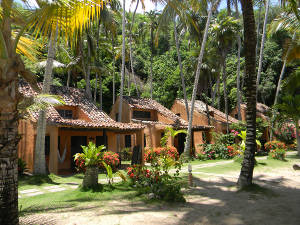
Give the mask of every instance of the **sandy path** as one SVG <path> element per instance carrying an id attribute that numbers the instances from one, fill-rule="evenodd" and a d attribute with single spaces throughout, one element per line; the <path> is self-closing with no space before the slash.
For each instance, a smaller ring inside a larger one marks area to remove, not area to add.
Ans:
<path id="1" fill-rule="evenodd" d="M 300 173 L 288 168 L 271 173 L 255 175 L 255 180 L 263 189 L 259 193 L 241 192 L 237 192 L 235 185 L 236 177 L 225 177 L 195 178 L 195 187 L 186 191 L 185 189 L 187 202 L 180 204 L 164 204 L 154 205 L 141 202 L 119 201 L 110 201 L 103 207 L 92 207 L 88 209 L 71 209 L 60 212 L 33 215 L 21 218 L 21 224 L 35 224 L 68 225 L 95 225 L 99 224 L 104 225 L 119 224 L 123 225 L 140 224 L 146 225 L 150 224 L 169 225 L 174 224 L 235 225 L 243 224 L 256 225 L 300 225 Z"/>

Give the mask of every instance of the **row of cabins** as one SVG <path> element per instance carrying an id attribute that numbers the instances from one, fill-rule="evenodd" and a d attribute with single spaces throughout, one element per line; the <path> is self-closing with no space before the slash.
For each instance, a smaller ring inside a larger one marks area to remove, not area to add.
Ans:
<path id="1" fill-rule="evenodd" d="M 164 134 L 165 128 L 170 126 L 174 129 L 187 129 L 188 125 L 186 109 L 183 100 L 177 99 L 170 110 L 160 104 L 155 100 L 143 98 L 136 98 L 125 96 L 123 98 L 121 122 L 117 122 L 118 114 L 119 98 L 113 105 L 109 116 L 104 112 L 98 109 L 95 104 L 86 97 L 84 90 L 68 87 L 51 86 L 50 90 L 51 94 L 61 96 L 65 103 L 61 106 L 49 107 L 46 114 L 47 124 L 45 140 L 45 149 L 46 161 L 49 172 L 57 174 L 73 171 L 75 167 L 73 155 L 82 151 L 81 145 L 86 145 L 90 142 L 94 142 L 97 146 L 101 145 L 105 145 L 107 150 L 111 151 L 118 152 L 125 148 L 137 148 L 142 155 L 145 147 L 159 147 L 161 138 Z M 226 115 L 222 112 L 208 105 L 209 113 L 207 113 L 206 106 L 203 102 L 197 100 L 195 106 L 194 117 L 192 129 L 192 149 L 198 152 L 201 150 L 201 144 L 212 141 L 212 131 L 226 133 Z M 28 116 L 19 122 L 19 133 L 23 136 L 18 146 L 18 156 L 26 161 L 29 171 L 33 171 L 37 121 L 38 117 L 38 113 L 34 112 L 30 112 Z M 172 145 L 176 147 L 180 154 L 183 152 L 186 134 L 181 134 L 173 138 L 169 138 L 168 145 Z M 22 81 L 19 86 L 19 91 L 25 97 L 32 97 L 38 94 L 26 83 Z M 229 123 L 234 123 L 239 121 L 229 115 Z"/>

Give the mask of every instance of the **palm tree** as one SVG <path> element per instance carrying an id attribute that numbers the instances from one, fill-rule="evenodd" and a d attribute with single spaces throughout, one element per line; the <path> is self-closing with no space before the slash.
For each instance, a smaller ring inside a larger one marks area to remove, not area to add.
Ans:
<path id="1" fill-rule="evenodd" d="M 122 118 L 122 112 L 123 94 L 124 87 L 125 65 L 125 45 L 126 47 L 125 38 L 125 0 L 123 0 L 123 6 L 122 23 L 122 60 L 121 77 L 120 95 L 119 98 L 119 108 L 118 121 L 121 122 Z"/>
<path id="2" fill-rule="evenodd" d="M 191 136 L 192 136 L 192 127 L 193 117 L 194 107 L 196 96 L 201 67 L 206 43 L 208 34 L 208 31 L 212 15 L 212 14 L 216 9 L 219 4 L 220 0 L 217 0 L 212 2 L 210 8 L 207 19 L 204 33 L 203 37 L 200 51 L 198 59 L 197 69 L 196 71 L 194 84 L 192 96 L 190 113 L 188 114 L 190 115 L 189 119 L 188 128 L 188 132 L 186 138 L 185 146 L 184 151 L 185 156 L 188 157 L 190 156 Z"/>
<path id="3" fill-rule="evenodd" d="M 268 17 L 269 7 L 270 0 L 267 0 L 266 2 L 265 11 L 265 15 L 263 29 L 263 33 L 261 43 L 260 51 L 259 62 L 257 76 L 256 87 L 257 85 L 257 93 L 259 89 L 259 84 L 260 80 L 262 67 L 263 55 L 265 41 L 266 33 L 267 32 L 266 29 L 267 21 Z"/>
<path id="4" fill-rule="evenodd" d="M 17 188 L 18 184 L 17 167 L 17 146 L 20 139 L 18 132 L 18 113 L 17 106 L 20 100 L 18 90 L 19 74 L 23 77 L 38 91 L 35 77 L 30 71 L 26 70 L 23 62 L 21 58 L 17 53 L 19 44 L 23 34 L 26 32 L 26 28 L 35 28 L 35 34 L 46 34 L 50 29 L 52 34 L 52 39 L 54 42 L 54 35 L 56 31 L 56 26 L 61 27 L 58 31 L 60 36 L 62 30 L 65 36 L 72 37 L 78 30 L 84 24 L 91 18 L 94 18 L 98 13 L 103 0 L 96 0 L 92 2 L 85 1 L 69 0 L 57 3 L 50 4 L 40 1 L 41 6 L 33 10 L 26 10 L 18 11 L 13 5 L 13 0 L 2 0 L 0 4 L 0 62 L 1 60 L 0 69 L 1 70 L 0 77 L 0 97 L 0 116 L 1 120 L 0 127 L 0 161 L 1 165 L 0 184 L 0 208 L 2 209 L 0 215 L 0 224 L 18 224 L 18 195 Z M 82 20 L 74 22 L 74 18 L 78 18 L 79 13 Z M 68 26 L 61 26 L 59 25 L 72 23 L 72 29 Z M 13 27 L 17 29 L 14 37 L 12 31 Z M 94 7 L 89 7 L 92 3 Z"/>
<path id="5" fill-rule="evenodd" d="M 212 31 L 214 35 L 215 40 L 217 41 L 219 50 L 221 57 L 222 70 L 223 84 L 224 99 L 225 105 L 225 111 L 227 122 L 227 133 L 229 132 L 228 113 L 228 102 L 226 85 L 227 81 L 226 66 L 226 60 L 228 52 L 229 49 L 232 44 L 233 41 L 236 36 L 239 29 L 238 20 L 234 19 L 233 17 L 225 16 L 222 15 L 217 18 L 215 22 L 212 26 Z"/>
<path id="6" fill-rule="evenodd" d="M 241 93 L 240 76 L 240 61 L 241 43 L 241 38 L 239 34 L 235 35 L 237 36 L 238 52 L 237 53 L 238 57 L 237 66 L 237 102 L 238 116 L 238 120 L 242 120 L 241 113 Z M 237 0 L 234 1 L 235 8 L 236 14 L 235 12 L 236 19 L 239 19 L 239 13 L 238 4 Z"/>
<path id="7" fill-rule="evenodd" d="M 246 145 L 242 166 L 240 174 L 238 181 L 238 185 L 242 187 L 252 184 L 254 164 L 255 160 L 256 142 L 256 75 L 256 48 L 255 21 L 253 7 L 253 0 L 241 0 L 242 10 L 243 15 L 244 37 L 245 59 L 246 64 L 245 67 L 246 72 L 245 83 L 245 90 L 246 88 L 245 96 L 247 100 L 246 117 L 247 126 Z"/>
<path id="8" fill-rule="evenodd" d="M 152 10 L 151 11 L 146 13 L 148 15 L 149 21 L 149 25 L 148 23 L 150 30 L 150 47 L 151 51 L 150 60 L 150 97 L 152 100 L 153 96 L 153 83 L 152 85 L 153 77 L 153 63 L 154 45 L 154 34 L 158 26 L 157 19 L 158 13 Z"/>
<path id="9" fill-rule="evenodd" d="M 186 10 L 181 10 L 180 12 L 172 6 L 177 5 L 181 5 L 180 1 L 174 0 L 172 1 L 167 1 L 167 3 L 162 13 L 159 18 L 159 22 L 158 31 L 156 37 L 156 39 L 158 39 L 158 35 L 160 31 L 166 27 L 172 22 L 173 22 L 174 34 L 175 44 L 176 48 L 177 56 L 180 72 L 181 81 L 182 89 L 184 97 L 185 107 L 186 107 L 187 119 L 189 119 L 189 110 L 187 96 L 186 91 L 185 80 L 183 72 L 183 68 L 182 63 L 180 51 L 179 40 L 178 35 L 176 18 L 177 14 L 182 14 Z"/>

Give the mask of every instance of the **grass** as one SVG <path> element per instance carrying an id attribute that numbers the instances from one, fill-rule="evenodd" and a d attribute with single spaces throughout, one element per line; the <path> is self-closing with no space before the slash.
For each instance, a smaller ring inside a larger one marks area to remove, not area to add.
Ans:
<path id="1" fill-rule="evenodd" d="M 83 174 L 76 174 L 68 176 L 60 176 L 52 174 L 48 175 L 44 175 L 28 176 L 23 176 L 19 177 L 18 186 L 19 190 L 23 191 L 22 190 L 42 187 L 56 185 L 61 185 L 70 183 L 74 183 L 81 184 L 84 176 Z M 99 174 L 98 179 L 106 179 L 106 174 Z M 115 177 L 118 177 L 118 174 L 114 174 Z"/>
<path id="2" fill-rule="evenodd" d="M 255 171 L 258 172 L 270 172 L 274 171 L 279 168 L 290 167 L 295 163 L 298 162 L 300 158 L 294 155 L 289 155 L 286 157 L 286 161 L 283 161 L 271 159 L 263 159 L 257 160 L 257 164 L 255 167 Z M 241 168 L 241 164 L 238 162 L 233 162 L 226 164 L 222 165 L 218 165 L 210 167 L 200 168 L 193 171 L 198 172 L 211 173 L 220 174 L 226 174 L 235 172 L 239 172 Z"/>
<path id="3" fill-rule="evenodd" d="M 100 192 L 84 191 L 79 188 L 74 190 L 68 190 L 55 193 L 49 193 L 32 197 L 24 198 L 19 199 L 19 206 L 20 216 L 23 216 L 27 214 L 39 213 L 52 211 L 63 210 L 76 211 L 83 207 L 99 207 L 105 205 L 105 202 L 111 200 L 122 200 L 120 199 L 136 200 L 142 199 L 136 195 L 137 194 L 133 187 L 126 183 L 116 183 L 111 186 L 107 184 L 103 185 L 103 190 Z"/>

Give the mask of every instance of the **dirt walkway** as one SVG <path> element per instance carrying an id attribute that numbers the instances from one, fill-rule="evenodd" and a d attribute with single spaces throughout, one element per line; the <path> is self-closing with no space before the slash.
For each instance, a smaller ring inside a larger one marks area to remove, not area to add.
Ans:
<path id="1" fill-rule="evenodd" d="M 212 176 L 208 178 L 195 177 L 195 187 L 187 190 L 185 189 L 187 202 L 180 204 L 146 204 L 143 202 L 131 202 L 127 200 L 106 202 L 103 207 L 95 207 L 91 205 L 90 208 L 78 209 L 71 208 L 58 212 L 38 214 L 20 218 L 21 225 L 34 224 L 69 225 L 112 225 L 119 224 L 124 225 L 139 224 L 148 225 L 153 224 L 166 225 L 177 224 L 230 225 L 248 224 L 251 225 L 296 225 L 300 224 L 300 173 L 297 173 L 290 168 L 285 168 L 272 173 L 255 175 L 255 182 L 262 187 L 254 192 L 237 192 L 235 185 L 236 181 L 236 177 L 220 177 Z"/>

